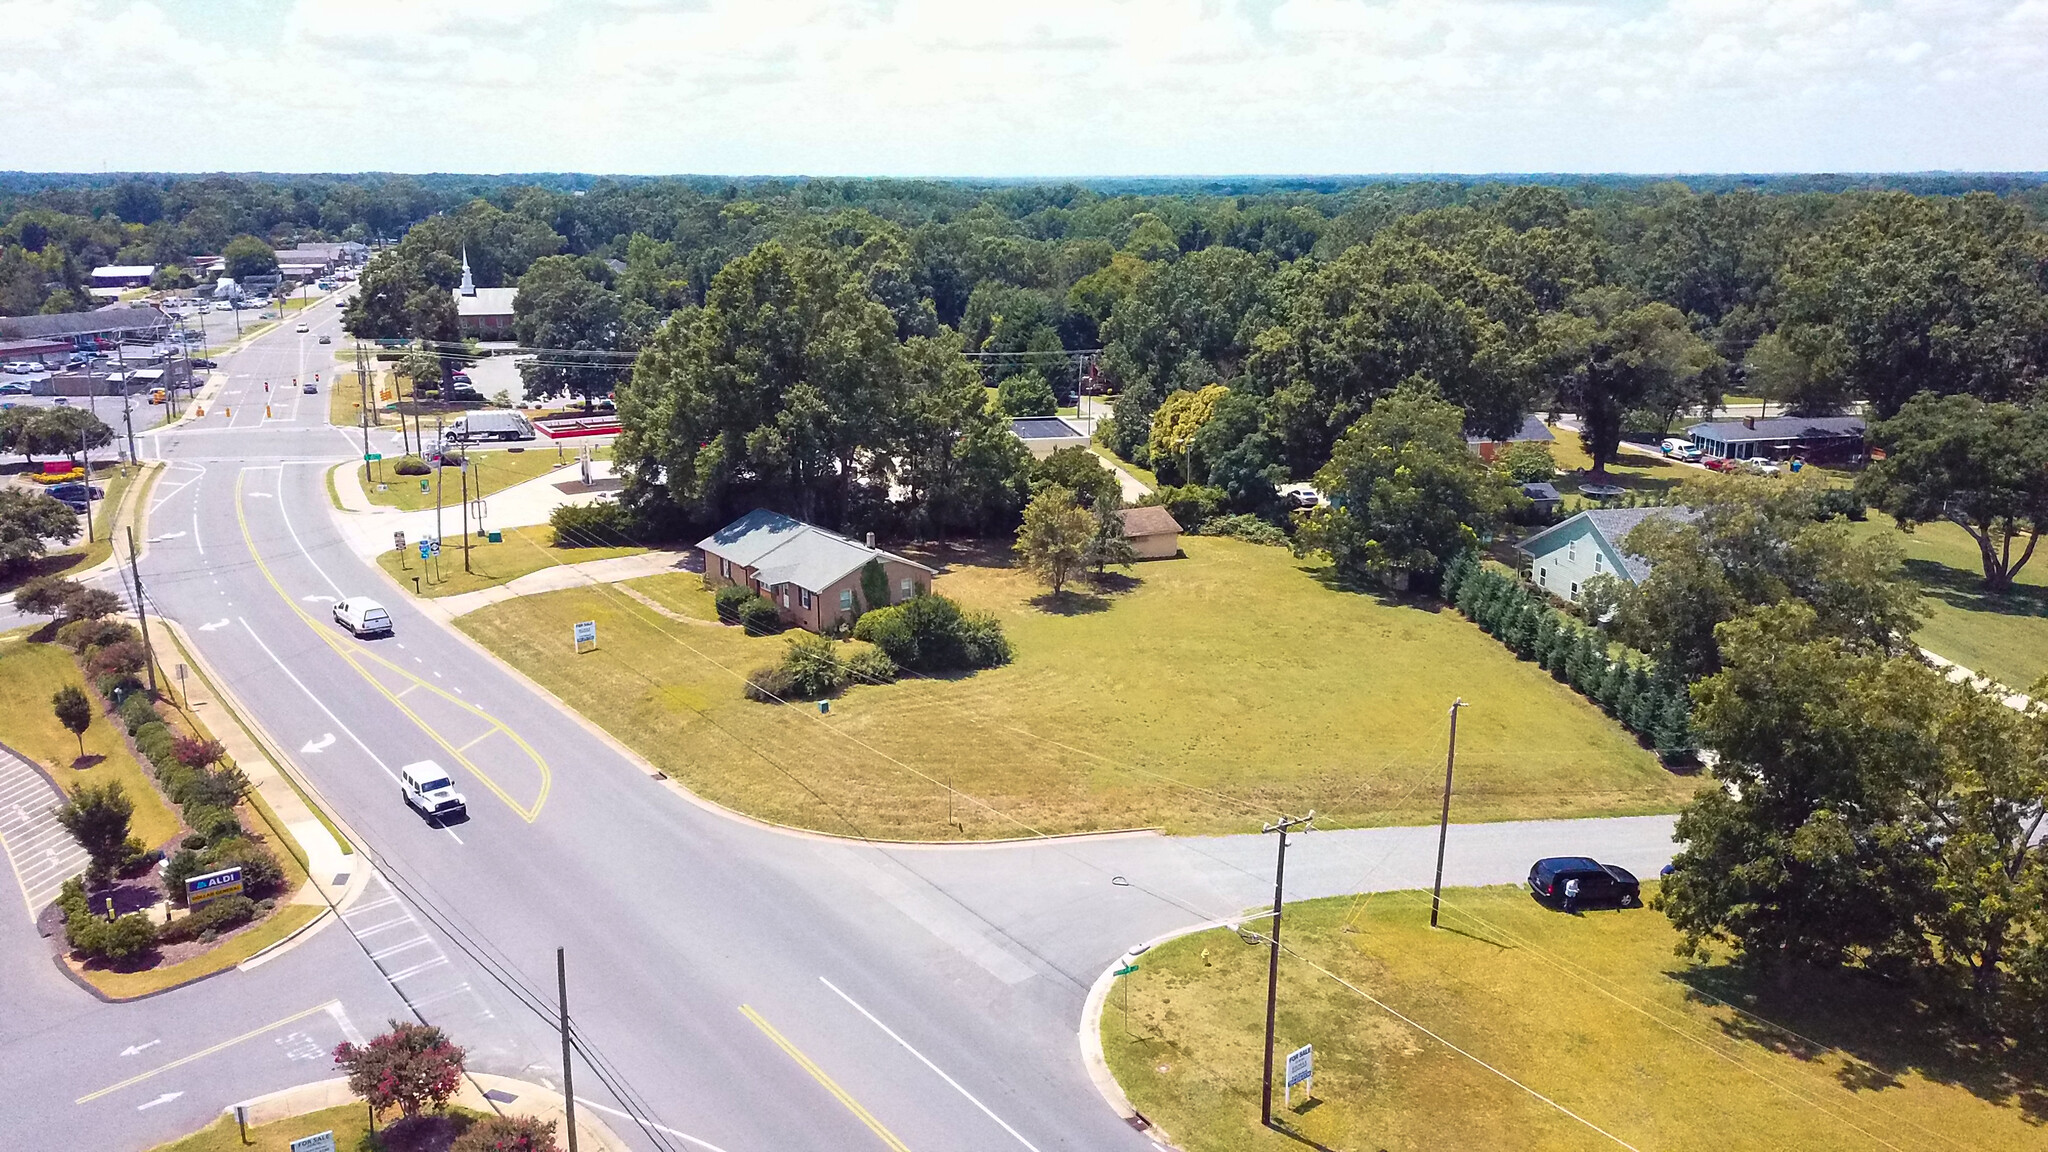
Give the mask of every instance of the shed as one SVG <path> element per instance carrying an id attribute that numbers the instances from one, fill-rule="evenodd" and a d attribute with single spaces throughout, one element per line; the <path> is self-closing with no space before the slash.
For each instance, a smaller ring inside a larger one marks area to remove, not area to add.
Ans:
<path id="1" fill-rule="evenodd" d="M 1531 482 L 1520 485 L 1522 495 L 1531 500 L 1537 511 L 1546 514 L 1556 511 L 1561 505 L 1562 497 L 1560 491 L 1550 482 Z"/>
<path id="2" fill-rule="evenodd" d="M 1173 558 L 1179 555 L 1178 537 L 1183 529 L 1164 506 L 1146 505 L 1119 510 L 1125 534 L 1132 542 L 1137 558 L 1142 560 Z"/>
<path id="3" fill-rule="evenodd" d="M 1011 424 L 1013 433 L 1020 439 L 1035 458 L 1042 458 L 1061 448 L 1087 445 L 1088 437 L 1077 428 L 1057 416 L 1013 417 Z"/>

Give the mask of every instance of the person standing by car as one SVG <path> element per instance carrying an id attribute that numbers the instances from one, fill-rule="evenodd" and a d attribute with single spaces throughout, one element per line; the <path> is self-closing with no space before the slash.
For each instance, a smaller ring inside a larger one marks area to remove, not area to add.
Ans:
<path id="1" fill-rule="evenodd" d="M 1580 881 L 1576 878 L 1568 878 L 1564 886 L 1563 910 L 1568 913 L 1574 912 L 1580 889 Z"/>

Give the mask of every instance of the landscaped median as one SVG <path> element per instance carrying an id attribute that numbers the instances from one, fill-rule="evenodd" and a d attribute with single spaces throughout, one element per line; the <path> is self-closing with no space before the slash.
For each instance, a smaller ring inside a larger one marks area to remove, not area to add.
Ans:
<path id="1" fill-rule="evenodd" d="M 468 493 L 471 499 L 486 498 L 505 489 L 574 465 L 577 457 L 561 455 L 553 446 L 513 450 L 472 451 L 469 455 Z M 357 478 L 371 504 L 409 512 L 435 509 L 434 474 L 399 475 L 396 470 L 398 460 L 387 459 L 356 465 Z M 459 512 L 463 493 L 461 474 L 450 467 L 441 478 L 441 505 Z M 609 447 L 599 449 L 597 459 L 608 459 Z"/>
<path id="2" fill-rule="evenodd" d="M 505 529 L 500 542 L 471 539 L 466 553 L 459 531 L 443 537 L 439 557 L 423 560 L 410 545 L 403 554 L 391 548 L 378 553 L 377 564 L 404 588 L 430 598 L 453 596 L 493 588 L 546 568 L 641 554 L 649 550 L 641 546 L 599 547 L 558 547 L 554 531 L 548 524 Z"/>
<path id="3" fill-rule="evenodd" d="M 1675 811 L 1696 785 L 1661 768 L 1654 756 L 1582 698 L 1439 605 L 1398 602 L 1332 589 L 1286 550 L 1219 538 L 1182 537 L 1186 558 L 1138 565 L 1114 590 L 1063 600 L 1047 612 L 1041 589 L 1001 551 L 913 552 L 941 572 L 932 589 L 999 618 L 1016 654 L 1010 664 L 965 675 L 850 686 L 822 715 L 815 704 L 756 704 L 741 693 L 747 674 L 779 660 L 789 641 L 721 625 L 700 577 L 679 574 L 525 597 L 462 615 L 456 625 L 700 796 L 761 819 L 828 832 L 903 839 L 976 839 L 1157 825 L 1176 832 L 1247 831 L 1276 811 L 1315 808 L 1332 824 L 1409 824 L 1435 820 L 1443 775 L 1446 709 L 1455 696 L 1472 703 L 1460 720 L 1456 817 L 1466 821 Z M 596 621 L 597 646 L 572 652 L 572 624 Z"/>
<path id="4" fill-rule="evenodd" d="M 1677 960 L 1677 935 L 1661 913 L 1645 908 L 1565 914 L 1536 903 L 1522 887 L 1447 890 L 1440 929 L 1430 929 L 1428 891 L 1338 898 L 1288 905 L 1283 923 L 1273 1107 L 1278 1132 L 1259 1125 L 1269 917 L 1178 938 L 1148 950 L 1108 990 L 1097 1022 L 1107 1062 L 1130 1103 L 1178 1147 L 1193 1152 L 1253 1150 L 1638 1149 L 1668 1152 L 1773 1149 L 1967 1148 L 1977 1152 L 2039 1148 L 2044 1065 L 2039 1054 L 1974 1052 L 1910 998 L 1859 978 L 1804 977 L 1791 987 L 1752 981 L 1725 965 Z M 1314 1082 L 1285 1108 L 1278 1074 L 1281 1055 L 1313 1044 Z"/>

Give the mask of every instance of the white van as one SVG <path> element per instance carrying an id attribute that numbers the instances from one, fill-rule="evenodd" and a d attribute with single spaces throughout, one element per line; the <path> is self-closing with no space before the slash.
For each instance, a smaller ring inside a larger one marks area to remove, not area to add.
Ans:
<path id="1" fill-rule="evenodd" d="M 333 606 L 333 617 L 335 622 L 357 636 L 369 634 L 391 634 L 393 630 L 392 622 L 387 612 L 380 604 L 366 598 L 356 597 L 340 601 Z"/>
<path id="2" fill-rule="evenodd" d="M 462 794 L 454 790 L 448 776 L 434 761 L 428 760 L 405 765 L 399 772 L 405 801 L 431 823 L 438 823 L 451 818 L 466 818 L 466 801 Z"/>

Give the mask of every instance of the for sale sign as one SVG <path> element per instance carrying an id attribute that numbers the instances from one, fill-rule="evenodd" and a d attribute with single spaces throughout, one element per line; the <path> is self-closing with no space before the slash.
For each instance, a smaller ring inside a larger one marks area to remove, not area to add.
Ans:
<path id="1" fill-rule="evenodd" d="M 188 907 L 196 908 L 210 900 L 221 896 L 241 893 L 243 889 L 243 869 L 238 866 L 188 878 L 186 882 Z"/>

